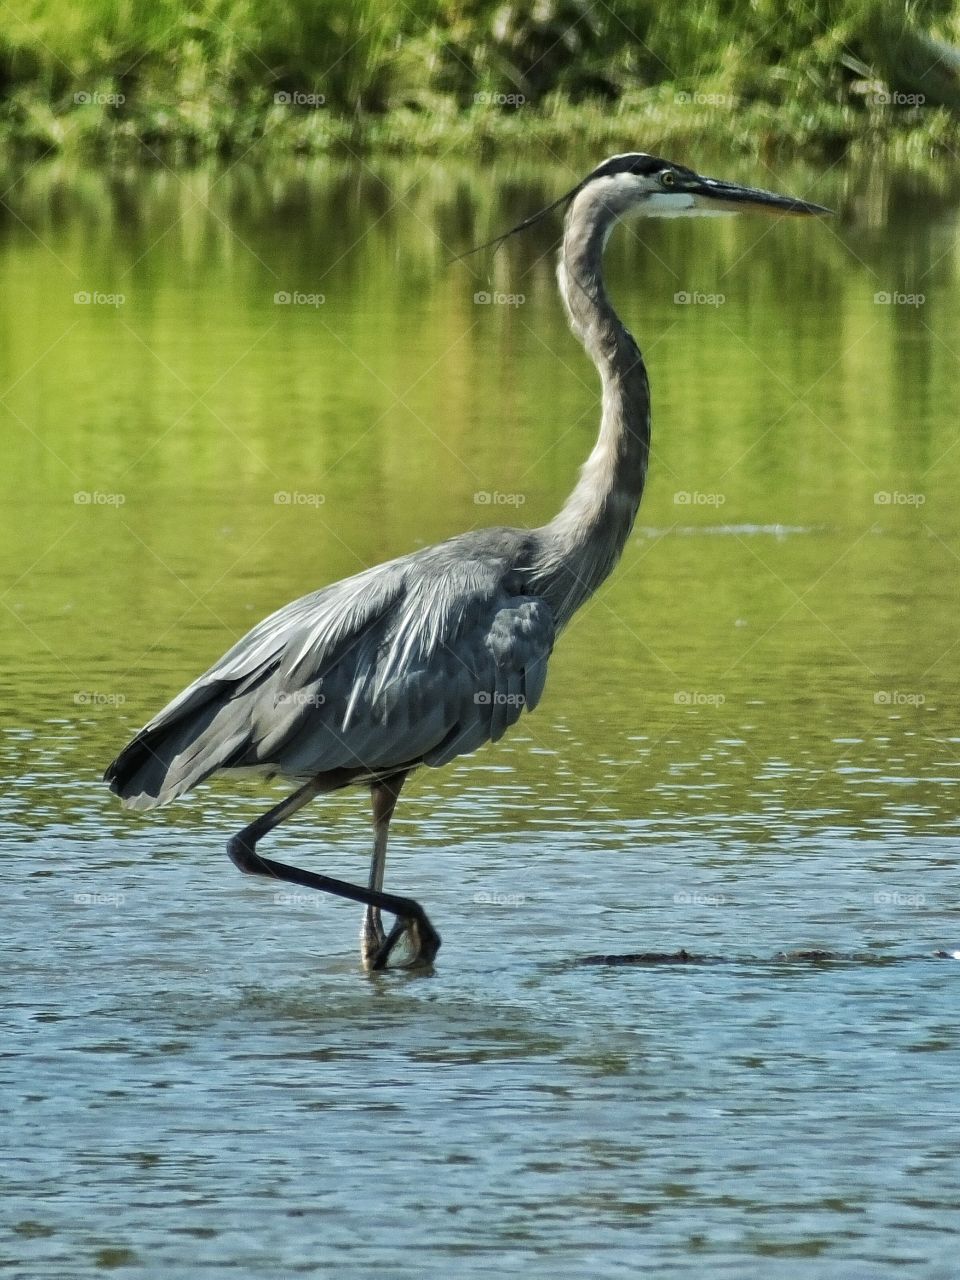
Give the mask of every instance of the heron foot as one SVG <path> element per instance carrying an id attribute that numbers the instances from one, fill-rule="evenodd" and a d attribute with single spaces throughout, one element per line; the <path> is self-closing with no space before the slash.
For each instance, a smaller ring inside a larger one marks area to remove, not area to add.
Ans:
<path id="1" fill-rule="evenodd" d="M 401 949 L 403 956 L 396 967 L 410 968 L 431 965 L 441 945 L 441 937 L 420 907 L 417 914 L 398 916 L 389 934 L 384 937 L 379 918 L 376 923 L 380 928 L 380 943 L 375 949 L 368 950 L 367 921 L 365 917 L 361 948 L 364 967 L 371 971 L 378 971 L 386 968 L 394 951 L 403 942 Z"/>

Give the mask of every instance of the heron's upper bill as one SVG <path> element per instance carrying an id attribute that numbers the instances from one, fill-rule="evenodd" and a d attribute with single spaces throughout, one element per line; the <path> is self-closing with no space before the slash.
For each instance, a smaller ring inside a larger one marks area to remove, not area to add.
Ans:
<path id="1" fill-rule="evenodd" d="M 710 178 L 698 177 L 685 188 L 694 196 L 697 206 L 705 211 L 745 212 L 750 211 L 763 212 L 779 216 L 830 215 L 833 211 L 816 203 L 759 189 L 747 187 Z"/>

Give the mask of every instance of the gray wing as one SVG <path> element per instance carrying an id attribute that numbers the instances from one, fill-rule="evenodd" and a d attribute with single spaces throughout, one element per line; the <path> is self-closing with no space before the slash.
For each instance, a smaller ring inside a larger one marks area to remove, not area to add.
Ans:
<path id="1" fill-rule="evenodd" d="M 542 694 L 555 625 L 547 603 L 516 588 L 505 568 L 509 557 L 469 548 L 469 539 L 459 539 L 374 568 L 289 604 L 257 625 L 211 668 L 151 720 L 106 772 L 107 779 L 129 806 L 143 808 L 165 803 L 217 769 L 258 767 L 300 778 L 340 769 L 379 772 L 417 762 L 437 766 L 499 738 L 524 710 L 533 710 Z"/>

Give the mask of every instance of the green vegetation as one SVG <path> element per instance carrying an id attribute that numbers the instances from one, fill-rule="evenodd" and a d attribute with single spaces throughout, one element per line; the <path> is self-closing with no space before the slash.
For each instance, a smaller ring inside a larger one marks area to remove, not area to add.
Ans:
<path id="1" fill-rule="evenodd" d="M 884 144 L 918 156 L 957 147 L 960 132 L 960 6 L 952 0 L 919 0 L 908 7 L 883 0 L 817 0 L 789 7 L 776 0 L 698 0 L 698 4 L 662 4 L 655 0 L 538 0 L 537 4 L 490 0 L 352 0 L 158 0 L 136 7 L 118 0 L 11 0 L 0 33 L 1 136 L 28 150 L 179 155 L 240 154 L 253 147 L 314 153 L 372 148 L 444 152 L 463 144 L 491 152 L 588 142 L 609 147 L 709 141 L 733 150 L 804 150 L 829 157 Z"/>

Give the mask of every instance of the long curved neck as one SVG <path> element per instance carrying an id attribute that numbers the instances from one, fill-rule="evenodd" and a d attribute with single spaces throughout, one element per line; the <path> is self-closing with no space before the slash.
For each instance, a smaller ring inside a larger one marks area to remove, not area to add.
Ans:
<path id="1" fill-rule="evenodd" d="M 602 381 L 602 418 L 597 442 L 583 467 L 576 486 L 558 515 L 541 530 L 543 550 L 535 574 L 538 588 L 550 604 L 561 627 L 606 578 L 618 560 L 633 525 L 642 494 L 649 455 L 650 405 L 648 377 L 638 346 L 617 315 L 607 295 L 602 274 L 602 251 L 619 214 L 603 194 L 586 189 L 575 199 L 567 215 L 557 279 L 572 328 L 596 366 Z"/>

